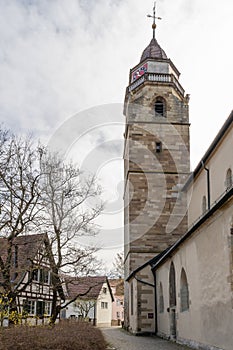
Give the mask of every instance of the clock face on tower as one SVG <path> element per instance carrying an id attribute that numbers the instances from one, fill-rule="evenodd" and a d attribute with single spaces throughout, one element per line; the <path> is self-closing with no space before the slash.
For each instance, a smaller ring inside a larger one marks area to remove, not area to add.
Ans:
<path id="1" fill-rule="evenodd" d="M 134 71 L 132 72 L 131 79 L 131 83 L 135 81 L 147 72 L 148 66 L 148 65 L 149 64 L 145 63 Z"/>

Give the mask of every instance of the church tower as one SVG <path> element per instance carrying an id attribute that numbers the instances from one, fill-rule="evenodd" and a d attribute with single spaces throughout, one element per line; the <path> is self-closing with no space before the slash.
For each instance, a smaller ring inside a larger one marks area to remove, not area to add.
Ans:
<path id="1" fill-rule="evenodd" d="M 125 275 L 126 281 L 138 269 L 175 242 L 186 231 L 187 225 L 186 208 L 187 210 L 186 200 L 181 190 L 184 183 L 190 173 L 189 152 L 189 112 L 188 108 L 189 96 L 185 94 L 184 90 L 179 81 L 179 71 L 160 46 L 155 38 L 156 19 L 154 7 L 153 22 L 153 38 L 142 54 L 139 64 L 130 70 L 129 81 L 125 96 L 124 113 L 126 120 L 125 134 L 124 165 L 125 191 L 124 195 L 125 209 L 124 217 L 125 231 Z M 133 310 L 130 310 L 130 286 L 126 284 L 126 295 L 125 302 L 126 318 L 133 314 Z M 140 318 L 140 309 L 137 309 L 137 317 Z M 137 291 L 139 300 L 141 291 Z"/>

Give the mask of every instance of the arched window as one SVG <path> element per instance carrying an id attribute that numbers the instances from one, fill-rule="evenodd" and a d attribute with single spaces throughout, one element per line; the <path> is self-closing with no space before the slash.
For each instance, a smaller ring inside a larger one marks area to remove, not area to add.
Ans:
<path id="1" fill-rule="evenodd" d="M 159 312 L 162 313 L 164 312 L 164 304 L 163 289 L 162 284 L 160 281 L 159 290 Z"/>
<path id="2" fill-rule="evenodd" d="M 184 269 L 182 268 L 181 274 L 180 287 L 180 302 L 181 312 L 185 311 L 189 309 L 189 292 L 187 278 L 186 274 Z"/>
<path id="3" fill-rule="evenodd" d="M 170 267 L 169 278 L 169 295 L 170 307 L 176 306 L 176 283 L 175 272 L 175 268 L 173 262 L 172 262 Z"/>
<path id="4" fill-rule="evenodd" d="M 157 97 L 155 103 L 155 116 L 160 117 L 166 117 L 166 103 L 164 99 L 165 98 L 160 97 Z"/>
<path id="5" fill-rule="evenodd" d="M 225 183 L 226 187 L 227 190 L 231 188 L 232 186 L 232 171 L 230 167 L 227 171 L 226 175 L 226 179 Z"/>
<path id="6" fill-rule="evenodd" d="M 132 282 L 130 288 L 130 292 L 131 296 L 130 294 L 131 300 L 131 315 L 135 314 L 134 313 L 134 291 L 133 287 L 134 289 L 133 284 Z"/>
<path id="7" fill-rule="evenodd" d="M 204 214 L 206 212 L 207 208 L 207 203 L 206 196 L 203 196 L 202 201 L 202 214 Z"/>

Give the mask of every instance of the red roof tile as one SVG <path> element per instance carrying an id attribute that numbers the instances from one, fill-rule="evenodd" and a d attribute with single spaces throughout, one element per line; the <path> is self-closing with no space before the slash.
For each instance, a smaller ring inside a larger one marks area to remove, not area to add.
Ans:
<path id="1" fill-rule="evenodd" d="M 66 285 L 68 293 L 68 297 L 69 299 L 73 299 L 76 297 L 81 297 L 84 299 L 97 299 L 104 283 L 106 282 L 109 286 L 108 281 L 106 276 L 83 277 L 77 278 L 66 276 Z M 111 294 L 111 289 L 109 285 L 110 291 Z"/>
<path id="2" fill-rule="evenodd" d="M 21 236 L 16 237 L 13 241 L 12 258 L 11 265 L 12 263 L 11 273 L 18 272 L 17 278 L 15 282 L 19 281 L 30 266 L 32 261 L 34 260 L 37 253 L 40 248 L 47 237 L 47 234 L 34 234 Z M 6 238 L 0 238 L 0 255 L 4 262 L 6 262 L 7 256 L 7 250 L 8 242 Z M 18 247 L 17 256 L 17 268 L 14 267 L 14 254 L 16 245 Z M 0 272 L 0 282 L 1 280 L 1 270 Z"/>
<path id="3" fill-rule="evenodd" d="M 124 294 L 124 279 L 120 278 L 116 279 L 110 279 L 109 282 L 110 286 L 115 288 L 115 295 L 118 296 L 123 296 Z"/>

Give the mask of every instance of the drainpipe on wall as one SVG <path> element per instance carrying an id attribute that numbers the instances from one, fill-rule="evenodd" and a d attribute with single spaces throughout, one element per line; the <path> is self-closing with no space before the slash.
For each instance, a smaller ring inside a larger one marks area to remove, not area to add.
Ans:
<path id="1" fill-rule="evenodd" d="M 207 174 L 207 194 L 208 206 L 208 210 L 210 210 L 210 173 L 209 168 L 206 167 L 203 161 L 202 160 L 202 165 L 205 170 L 206 170 Z"/>
<path id="2" fill-rule="evenodd" d="M 96 320 L 97 314 L 96 316 L 97 310 L 96 309 L 97 305 L 96 307 L 97 302 L 95 302 L 94 307 L 94 316 L 93 314 L 94 317 L 93 322 L 93 326 L 96 326 L 97 322 L 97 318 Z"/>
<path id="3" fill-rule="evenodd" d="M 156 274 L 155 270 L 152 270 L 152 271 L 154 278 L 154 288 L 155 304 L 154 310 L 155 318 L 155 333 L 157 336 L 158 328 L 158 314 L 157 310 L 158 312 L 157 307 L 157 291 L 156 284 L 157 286 L 156 281 Z"/>

